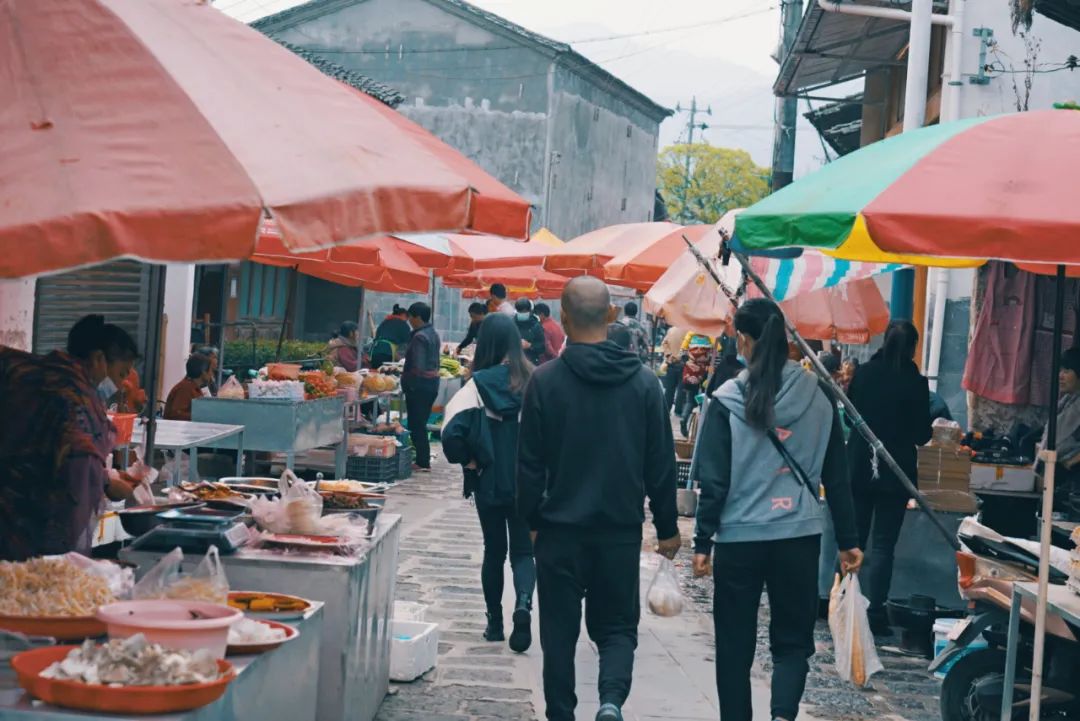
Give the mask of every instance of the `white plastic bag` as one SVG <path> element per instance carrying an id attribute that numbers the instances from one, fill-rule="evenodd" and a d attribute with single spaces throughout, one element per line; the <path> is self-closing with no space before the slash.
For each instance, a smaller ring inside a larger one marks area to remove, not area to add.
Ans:
<path id="1" fill-rule="evenodd" d="M 684 598 L 680 589 L 675 567 L 671 560 L 664 557 L 661 561 L 647 594 L 647 604 L 650 612 L 660 617 L 673 617 L 679 615 L 684 607 Z"/>
<path id="2" fill-rule="evenodd" d="M 298 478 L 290 471 L 286 469 L 279 482 L 280 499 L 256 498 L 251 505 L 251 512 L 259 528 L 274 533 L 318 534 L 323 506 L 322 496 L 310 486 Z"/>
<path id="3" fill-rule="evenodd" d="M 234 375 L 229 377 L 222 385 L 218 392 L 217 398 L 245 400 L 245 391 L 243 386 Z"/>
<path id="4" fill-rule="evenodd" d="M 837 574 L 830 594 L 829 613 L 829 625 L 833 638 L 836 668 L 839 676 L 859 687 L 865 687 L 873 674 L 884 669 L 877 654 L 867 615 L 868 600 L 862 595 L 857 575 L 849 573 L 842 578 Z"/>
<path id="5" fill-rule="evenodd" d="M 176 548 L 159 561 L 135 586 L 132 595 L 134 599 L 175 599 L 204 601 L 213 603 L 226 604 L 228 595 L 229 584 L 216 546 L 212 546 L 192 573 L 187 575 L 180 573 L 184 556 L 180 548 Z"/>

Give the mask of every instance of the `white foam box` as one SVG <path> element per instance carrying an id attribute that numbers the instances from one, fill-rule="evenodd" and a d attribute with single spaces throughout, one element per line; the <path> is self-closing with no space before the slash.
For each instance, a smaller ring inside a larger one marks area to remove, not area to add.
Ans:
<path id="1" fill-rule="evenodd" d="M 1033 469 L 1028 466 L 1015 466 L 972 463 L 970 474 L 970 486 L 972 490 L 1023 492 L 1031 492 L 1035 490 L 1036 477 Z"/>
<path id="2" fill-rule="evenodd" d="M 438 624 L 412 621 L 402 621 L 394 619 L 391 623 L 390 679 L 399 682 L 411 682 L 436 666 L 438 654 Z"/>

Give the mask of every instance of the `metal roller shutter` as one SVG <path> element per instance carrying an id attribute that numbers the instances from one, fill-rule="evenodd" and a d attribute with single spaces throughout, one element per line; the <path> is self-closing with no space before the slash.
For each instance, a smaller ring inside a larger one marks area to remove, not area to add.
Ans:
<path id="1" fill-rule="evenodd" d="M 107 322 L 117 324 L 133 335 L 140 349 L 145 347 L 147 320 L 149 301 L 148 295 L 149 265 L 131 261 L 119 261 L 47 277 L 37 280 L 35 303 L 33 349 L 36 354 L 66 347 L 68 332 L 77 320 L 88 314 L 95 313 L 104 315 Z"/>

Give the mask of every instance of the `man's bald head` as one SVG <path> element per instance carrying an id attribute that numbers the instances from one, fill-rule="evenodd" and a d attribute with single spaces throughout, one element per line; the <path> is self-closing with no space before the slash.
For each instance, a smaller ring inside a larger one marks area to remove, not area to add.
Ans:
<path id="1" fill-rule="evenodd" d="M 564 327 L 574 342 L 599 342 L 606 339 L 607 327 L 612 314 L 611 298 L 607 286 L 601 281 L 591 276 L 583 276 L 572 279 L 566 286 L 561 297 Z"/>

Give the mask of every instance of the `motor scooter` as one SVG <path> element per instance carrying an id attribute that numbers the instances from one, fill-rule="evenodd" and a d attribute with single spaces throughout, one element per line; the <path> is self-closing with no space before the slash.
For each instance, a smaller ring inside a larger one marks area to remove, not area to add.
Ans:
<path id="1" fill-rule="evenodd" d="M 969 614 L 950 630 L 947 644 L 930 665 L 930 672 L 946 669 L 939 702 L 943 721 L 998 721 L 1001 717 L 1008 626 L 1013 584 L 1020 582 L 1035 582 L 1037 578 L 1039 560 L 1038 543 L 1002 536 L 971 518 L 962 521 L 958 534 L 963 549 L 956 552 L 960 596 L 969 603 Z M 1050 611 L 1047 616 L 1046 657 L 1040 718 L 1080 721 L 1080 629 Z M 1014 720 L 1029 719 L 1035 604 L 1025 601 L 1022 606 L 1013 713 Z M 1050 584 L 1064 584 L 1067 579 L 1068 552 L 1052 548 Z M 981 637 L 986 643 L 985 647 L 971 647 Z"/>

